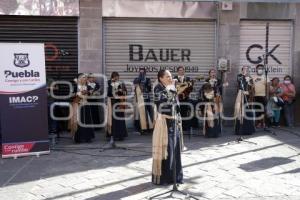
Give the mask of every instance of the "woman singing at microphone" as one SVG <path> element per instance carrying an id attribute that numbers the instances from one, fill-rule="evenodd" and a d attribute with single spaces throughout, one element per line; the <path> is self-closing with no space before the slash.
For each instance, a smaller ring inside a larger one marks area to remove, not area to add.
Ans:
<path id="1" fill-rule="evenodd" d="M 238 89 L 238 93 L 236 98 L 234 114 L 235 114 L 235 134 L 238 135 L 250 135 L 254 133 L 255 131 L 255 125 L 254 121 L 255 119 L 254 112 L 251 110 L 253 109 L 251 104 L 253 101 L 254 92 L 253 85 L 253 80 L 251 76 L 249 74 L 249 70 L 247 66 L 243 66 L 242 69 L 242 73 L 237 75 Z"/>
<path id="2" fill-rule="evenodd" d="M 181 162 L 181 122 L 180 118 L 178 98 L 176 93 L 176 89 L 172 77 L 171 73 L 167 70 L 160 70 L 158 73 L 158 83 L 154 89 L 154 101 L 156 106 L 157 114 L 155 118 L 155 125 L 153 133 L 153 140 L 152 149 L 153 155 L 152 178 L 153 183 L 158 185 L 173 184 L 173 163 L 175 163 L 176 179 L 176 183 L 182 183 L 183 178 L 183 174 Z"/>

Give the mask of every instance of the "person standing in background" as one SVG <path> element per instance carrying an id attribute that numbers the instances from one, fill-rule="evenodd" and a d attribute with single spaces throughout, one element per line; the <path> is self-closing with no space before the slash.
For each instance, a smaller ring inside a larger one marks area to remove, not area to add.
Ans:
<path id="1" fill-rule="evenodd" d="M 94 129 L 86 126 L 86 125 L 90 125 L 94 122 L 92 122 L 92 118 L 91 109 L 89 105 L 86 105 L 89 94 L 87 86 L 87 81 L 88 77 L 87 74 L 80 74 L 78 78 L 77 84 L 76 99 L 78 99 L 73 102 L 73 115 L 71 121 L 72 119 L 72 128 L 73 138 L 75 143 L 80 143 L 85 142 L 90 143 L 94 137 Z M 80 118 L 76 117 L 80 115 Z M 76 113 L 79 112 L 79 114 Z"/>
<path id="2" fill-rule="evenodd" d="M 145 68 L 140 68 L 139 71 L 139 77 L 135 78 L 133 82 L 135 87 L 135 95 L 134 99 L 135 103 L 135 126 L 139 131 L 141 135 L 145 134 L 146 131 L 151 131 L 153 128 L 153 109 L 151 105 L 150 106 L 151 98 L 151 93 L 152 87 L 150 78 L 146 77 L 146 73 Z"/>
<path id="3" fill-rule="evenodd" d="M 294 104 L 296 93 L 295 87 L 293 83 L 292 84 L 292 80 L 291 76 L 287 75 L 286 75 L 282 84 L 280 84 L 281 87 L 283 91 L 282 98 L 283 99 L 285 103 L 283 108 L 284 110 L 284 115 L 286 123 L 288 127 L 293 127 L 294 125 Z"/>
<path id="4" fill-rule="evenodd" d="M 217 103 L 217 97 L 216 97 L 214 89 L 211 84 L 206 82 L 207 83 L 204 83 L 200 91 L 199 100 L 205 105 L 201 106 L 201 111 L 203 114 L 203 133 L 205 137 L 212 138 L 216 138 L 220 136 L 221 134 L 221 118 L 219 117 L 220 107 L 219 109 L 220 104 Z"/>
<path id="5" fill-rule="evenodd" d="M 180 104 L 180 113 L 182 118 L 186 118 L 191 116 L 192 115 L 191 110 L 189 105 L 186 105 L 186 103 L 190 103 L 189 96 L 190 92 L 192 92 L 193 88 L 193 84 L 191 81 L 190 77 L 185 76 L 185 70 L 183 66 L 179 66 L 177 69 L 178 75 L 173 78 L 177 81 L 176 85 Z M 191 126 L 191 119 L 182 119 L 182 127 L 183 131 L 189 131 Z M 185 88 L 181 91 L 179 91 L 183 88 Z"/>
<path id="6" fill-rule="evenodd" d="M 124 83 L 120 81 L 120 77 L 118 72 L 112 72 L 110 81 L 108 79 L 107 102 L 108 113 L 106 132 L 107 132 L 107 136 L 108 138 L 109 136 L 111 145 L 113 146 L 115 145 L 114 141 L 120 141 L 124 140 L 124 138 L 128 136 L 125 119 L 125 109 L 126 109 L 124 104 L 126 99 L 127 91 L 126 87 Z"/>
<path id="7" fill-rule="evenodd" d="M 260 64 L 256 66 L 256 75 L 253 76 L 254 88 L 254 102 L 260 105 L 256 105 L 255 108 L 258 109 L 260 109 L 262 105 L 263 107 L 263 108 L 261 112 L 256 111 L 256 117 L 257 119 L 256 128 L 264 128 L 266 127 L 265 118 L 264 109 L 266 105 L 268 97 L 270 82 L 268 78 L 266 81 L 266 77 L 264 75 L 264 66 Z"/>
<path id="8" fill-rule="evenodd" d="M 58 134 L 58 122 L 52 118 L 51 113 L 51 106 L 54 102 L 55 104 L 55 97 L 54 99 L 51 93 L 56 94 L 54 93 L 58 91 L 58 87 L 57 85 L 53 86 L 52 84 L 54 81 L 54 79 L 48 78 L 46 79 L 47 87 L 47 91 L 48 99 L 47 97 L 48 107 L 48 132 L 50 135 L 53 134 Z M 53 110 L 53 114 L 55 115 L 55 110 Z"/>
<path id="9" fill-rule="evenodd" d="M 95 75 L 95 74 L 90 73 L 88 76 L 87 84 L 87 88 L 89 96 L 88 102 L 90 103 L 94 103 L 95 104 L 100 102 L 100 85 L 97 81 Z M 93 124 L 95 125 L 95 129 L 99 127 L 100 121 L 101 112 L 99 106 L 95 105 L 89 105 L 91 109 L 92 119 Z"/>
<path id="10" fill-rule="evenodd" d="M 277 104 L 279 104 L 278 102 L 282 100 L 281 97 L 283 93 L 282 89 L 280 86 L 279 82 L 279 78 L 277 77 L 276 77 L 271 80 L 270 91 L 269 90 L 270 94 L 271 105 L 273 116 L 271 121 L 273 127 L 280 127 L 279 123 L 280 121 L 280 113 L 282 108 Z"/>

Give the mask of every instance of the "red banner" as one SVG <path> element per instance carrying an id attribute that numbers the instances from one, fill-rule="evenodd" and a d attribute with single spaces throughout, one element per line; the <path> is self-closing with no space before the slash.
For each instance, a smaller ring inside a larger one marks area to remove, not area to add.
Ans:
<path id="1" fill-rule="evenodd" d="M 6 144 L 2 145 L 2 154 L 5 155 L 15 154 L 26 153 L 30 152 L 33 147 L 35 143 L 33 142 L 29 143 L 22 143 L 10 144 Z"/>

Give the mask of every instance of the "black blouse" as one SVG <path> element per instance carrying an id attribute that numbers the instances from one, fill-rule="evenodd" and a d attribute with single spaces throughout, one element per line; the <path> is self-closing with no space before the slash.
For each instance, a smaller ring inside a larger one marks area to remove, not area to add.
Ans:
<path id="1" fill-rule="evenodd" d="M 213 88 L 215 95 L 222 95 L 222 83 L 220 79 L 216 79 L 216 81 L 212 84 L 211 85 Z M 210 81 L 211 79 L 209 78 L 204 81 L 210 84 L 211 83 Z"/>
<path id="2" fill-rule="evenodd" d="M 246 77 L 246 76 L 242 74 L 238 74 L 237 77 L 238 89 L 246 91 L 249 91 L 250 86 L 254 85 L 253 84 L 253 80 L 250 76 L 249 79 L 248 81 Z"/>
<path id="3" fill-rule="evenodd" d="M 135 84 L 139 84 L 141 87 L 143 93 L 150 93 L 152 88 L 151 83 L 151 82 L 150 78 L 141 79 L 138 77 L 134 79 L 133 83 Z"/>
<path id="4" fill-rule="evenodd" d="M 127 92 L 126 87 L 124 83 L 121 83 L 118 87 L 117 95 L 116 93 L 115 95 L 121 96 L 126 95 Z M 110 80 L 109 79 L 107 84 L 108 84 L 107 96 L 112 98 L 114 97 L 113 92 L 113 88 L 111 84 L 113 82 Z"/>
<path id="5" fill-rule="evenodd" d="M 167 91 L 166 87 L 160 83 L 154 87 L 154 103 L 156 104 L 157 110 L 159 113 L 168 115 L 172 116 L 172 108 L 175 103 L 176 114 L 177 112 L 178 114 L 180 110 L 178 101 L 177 96 L 174 97 L 175 94 L 171 93 L 172 92 Z"/>

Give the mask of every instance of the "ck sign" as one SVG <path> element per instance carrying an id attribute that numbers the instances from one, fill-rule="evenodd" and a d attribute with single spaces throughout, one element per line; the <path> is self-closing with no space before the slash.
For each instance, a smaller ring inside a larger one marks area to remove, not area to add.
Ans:
<path id="1" fill-rule="evenodd" d="M 274 54 L 274 53 L 276 50 L 280 45 L 281 44 L 276 44 L 275 46 L 269 47 L 269 23 L 267 23 L 266 26 L 266 32 L 265 47 L 264 47 L 260 44 L 253 44 L 248 47 L 246 53 L 246 57 L 249 62 L 253 64 L 258 64 L 262 63 L 264 64 L 268 64 L 269 58 L 270 57 L 276 62 L 279 64 L 283 64 L 282 63 Z M 257 57 L 251 56 L 251 52 L 255 49 L 258 49 L 263 50 L 264 48 L 265 53 L 260 56 Z"/>

